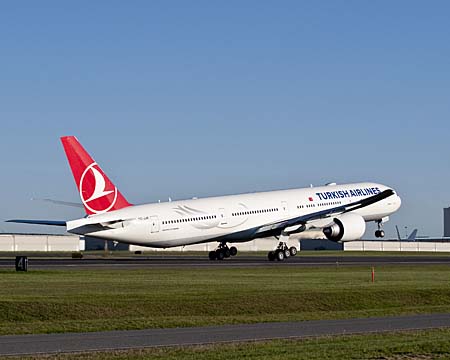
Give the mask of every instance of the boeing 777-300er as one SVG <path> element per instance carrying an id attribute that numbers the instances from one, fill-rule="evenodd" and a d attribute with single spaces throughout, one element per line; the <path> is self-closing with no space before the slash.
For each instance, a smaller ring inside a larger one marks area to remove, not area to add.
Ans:
<path id="1" fill-rule="evenodd" d="M 269 260 L 282 260 L 297 253 L 296 247 L 288 247 L 286 241 L 290 235 L 314 228 L 320 228 L 329 240 L 340 242 L 359 240 L 366 231 L 366 222 L 375 221 L 378 225 L 378 229 L 375 233 L 376 237 L 385 237 L 381 225 L 395 212 L 400 208 L 401 200 L 393 189 L 380 184 L 368 182 L 338 185 L 334 183 L 326 186 L 225 196 L 140 205 L 131 205 L 74 136 L 61 138 L 87 217 L 69 221 L 35 220 L 10 220 L 10 222 L 44 225 L 65 226 L 70 233 L 131 244 L 157 248 L 165 248 L 210 242 L 218 242 L 218 248 L 208 254 L 211 260 L 220 260 L 237 254 L 236 246 L 228 247 L 227 243 L 247 242 L 257 238 L 276 237 L 279 241 L 277 248 L 268 253 Z"/>

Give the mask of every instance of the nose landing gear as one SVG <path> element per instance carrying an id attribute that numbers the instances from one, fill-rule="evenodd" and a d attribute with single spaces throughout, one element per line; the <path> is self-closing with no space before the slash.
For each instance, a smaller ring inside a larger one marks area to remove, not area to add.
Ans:
<path id="1" fill-rule="evenodd" d="M 378 230 L 375 231 L 375 237 L 378 238 L 383 238 L 385 235 L 385 233 L 383 229 L 382 228 L 383 223 L 381 220 L 377 221 L 378 229 Z"/>
<path id="2" fill-rule="evenodd" d="M 236 256 L 238 251 L 236 247 L 232 246 L 233 247 L 228 247 L 225 243 L 221 243 L 216 250 L 212 251 L 210 251 L 208 255 L 210 260 L 222 260 L 226 258 L 228 258 L 232 256 Z"/>

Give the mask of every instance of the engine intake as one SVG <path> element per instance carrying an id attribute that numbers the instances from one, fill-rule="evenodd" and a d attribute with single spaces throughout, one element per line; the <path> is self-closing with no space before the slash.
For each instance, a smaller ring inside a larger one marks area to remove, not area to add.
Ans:
<path id="1" fill-rule="evenodd" d="M 366 224 L 362 216 L 355 214 L 347 213 L 335 218 L 334 218 L 332 223 L 328 226 L 323 229 L 323 232 L 327 239 L 337 242 L 342 241 L 340 242 L 346 241 L 359 240 L 364 235 L 366 228 Z"/>

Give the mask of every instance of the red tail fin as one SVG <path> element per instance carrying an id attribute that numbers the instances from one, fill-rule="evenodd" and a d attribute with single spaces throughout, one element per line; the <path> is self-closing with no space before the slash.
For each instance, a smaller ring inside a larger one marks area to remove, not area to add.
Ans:
<path id="1" fill-rule="evenodd" d="M 75 136 L 61 137 L 61 140 L 70 166 L 80 194 L 81 200 L 85 208 L 88 215 L 99 214 L 120 209 L 131 205 L 127 201 L 102 170 L 86 151 L 78 141 Z"/>

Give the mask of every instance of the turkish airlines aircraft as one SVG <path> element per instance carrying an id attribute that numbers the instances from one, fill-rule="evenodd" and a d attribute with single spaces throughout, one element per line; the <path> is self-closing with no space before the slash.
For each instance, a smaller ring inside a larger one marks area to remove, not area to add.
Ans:
<path id="1" fill-rule="evenodd" d="M 361 239 L 366 229 L 366 222 L 373 221 L 378 223 L 377 237 L 384 237 L 382 223 L 388 220 L 389 216 L 400 208 L 401 200 L 394 190 L 384 185 L 369 182 L 339 185 L 332 183 L 327 186 L 216 197 L 140 205 L 133 205 L 128 202 L 99 166 L 84 149 L 74 136 L 61 138 L 87 217 L 69 221 L 33 220 L 10 220 L 10 222 L 45 225 L 66 226 L 68 232 L 81 235 L 150 247 L 164 248 L 209 242 L 218 242 L 218 249 L 209 253 L 210 260 L 226 258 L 237 254 L 236 246 L 228 247 L 227 243 L 246 242 L 257 238 L 276 237 L 280 240 L 279 246 L 268 254 L 269 260 L 282 260 L 297 253 L 296 247 L 288 248 L 286 241 L 290 235 L 314 228 L 320 228 L 328 239 L 341 242 Z"/>

